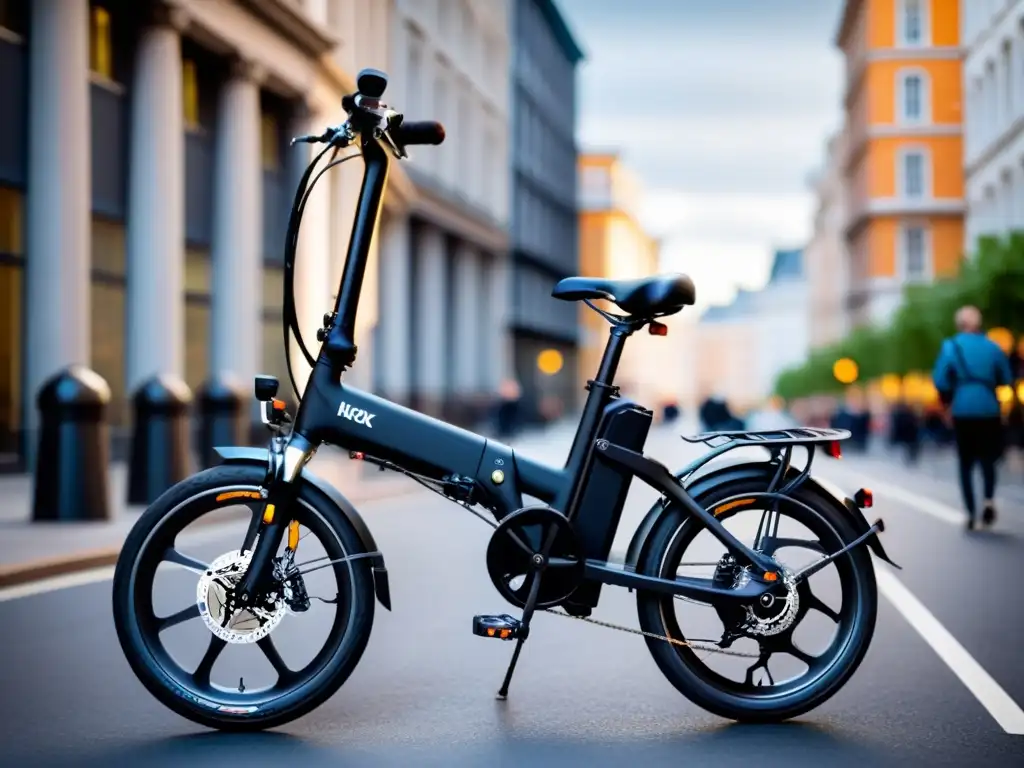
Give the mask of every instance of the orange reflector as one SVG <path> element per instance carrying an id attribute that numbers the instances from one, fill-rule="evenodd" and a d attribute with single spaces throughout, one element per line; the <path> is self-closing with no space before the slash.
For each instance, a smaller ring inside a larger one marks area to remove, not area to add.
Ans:
<path id="1" fill-rule="evenodd" d="M 771 582 L 777 581 L 779 575 L 775 572 L 766 572 L 764 575 L 764 580 Z"/>
<path id="2" fill-rule="evenodd" d="M 829 455 L 833 458 L 837 459 L 841 459 L 842 457 L 841 443 L 838 441 L 833 441 L 828 444 L 827 451 Z"/>
<path id="3" fill-rule="evenodd" d="M 740 506 L 752 504 L 756 499 L 740 499 L 721 505 L 714 510 L 714 515 L 717 516 L 729 510 Z"/>
<path id="4" fill-rule="evenodd" d="M 269 524 L 273 522 L 275 511 L 275 504 L 267 504 L 263 514 L 263 521 L 265 524 Z"/>
<path id="5" fill-rule="evenodd" d="M 651 321 L 648 328 L 649 334 L 657 336 L 667 336 L 668 332 L 668 329 L 666 325 L 656 321 Z"/>
<path id="6" fill-rule="evenodd" d="M 285 401 L 274 398 L 272 401 L 273 409 L 279 411 L 283 411 L 286 407 Z"/>
<path id="7" fill-rule="evenodd" d="M 296 551 L 299 540 L 299 529 L 300 527 L 298 521 L 293 520 L 289 523 L 288 536 L 288 548 L 293 551 Z"/>
<path id="8" fill-rule="evenodd" d="M 258 492 L 250 491 L 234 491 L 230 492 L 226 492 L 221 494 L 216 497 L 216 501 L 219 502 L 235 498 L 241 498 L 260 499 L 261 497 Z"/>

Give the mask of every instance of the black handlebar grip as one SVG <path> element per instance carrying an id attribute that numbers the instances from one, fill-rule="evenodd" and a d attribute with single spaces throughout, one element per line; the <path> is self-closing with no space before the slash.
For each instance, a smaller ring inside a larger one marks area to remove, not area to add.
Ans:
<path id="1" fill-rule="evenodd" d="M 445 138 L 445 129 L 440 123 L 432 121 L 422 121 L 420 122 L 403 122 L 395 132 L 395 140 L 400 146 L 417 145 L 441 145 Z"/>

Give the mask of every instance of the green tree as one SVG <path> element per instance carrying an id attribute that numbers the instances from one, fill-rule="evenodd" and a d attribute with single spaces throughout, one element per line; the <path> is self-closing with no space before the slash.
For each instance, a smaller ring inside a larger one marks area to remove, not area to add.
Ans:
<path id="1" fill-rule="evenodd" d="M 888 373 L 903 375 L 915 371 L 930 371 L 943 340 L 955 332 L 954 315 L 959 307 L 969 304 L 975 305 L 982 311 L 987 328 L 1005 327 L 1018 336 L 1024 335 L 1024 232 L 1015 232 L 1002 238 L 986 237 L 980 239 L 975 254 L 962 260 L 956 277 L 940 279 L 930 284 L 908 286 L 904 291 L 903 301 L 888 327 L 865 326 L 855 329 L 839 343 L 814 351 L 803 364 L 783 371 L 777 380 L 774 392 L 785 399 L 841 392 L 843 387 L 831 373 L 836 360 L 845 357 L 853 359 L 859 367 L 859 380 L 868 381 Z"/>

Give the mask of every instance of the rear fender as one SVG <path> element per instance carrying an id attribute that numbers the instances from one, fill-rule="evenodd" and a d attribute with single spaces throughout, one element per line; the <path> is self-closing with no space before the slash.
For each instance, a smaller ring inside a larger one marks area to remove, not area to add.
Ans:
<path id="1" fill-rule="evenodd" d="M 689 476 L 683 484 L 689 494 L 696 497 L 705 494 L 717 486 L 742 480 L 763 479 L 767 488 L 778 468 L 768 461 L 752 461 L 748 458 L 738 457 L 724 457 L 708 463 Z M 809 476 L 805 479 L 803 485 L 817 492 L 823 499 L 833 502 L 836 509 L 841 511 L 853 526 L 858 536 L 868 533 L 871 528 L 862 511 L 853 500 L 829 482 Z M 635 532 L 627 549 L 625 565 L 634 569 L 644 553 L 650 534 L 664 514 L 674 514 L 667 509 L 668 502 L 663 498 L 651 508 Z M 874 554 L 885 562 L 900 568 L 888 557 L 876 533 L 868 538 L 866 543 Z M 790 467 L 785 480 L 791 480 L 800 474 L 800 470 Z M 879 520 L 879 530 L 885 529 Z"/>
<path id="2" fill-rule="evenodd" d="M 368 553 L 379 552 L 376 542 L 364 520 L 352 504 L 333 485 L 304 468 L 301 473 L 301 480 L 317 489 L 336 509 L 338 513 L 350 522 L 358 536 L 364 551 Z M 262 448 L 234 446 L 230 447 L 215 447 L 214 451 L 222 458 L 221 464 L 248 464 L 266 468 L 268 464 L 268 451 Z M 388 576 L 382 553 L 370 559 L 376 597 L 383 607 L 390 611 L 391 606 Z"/>

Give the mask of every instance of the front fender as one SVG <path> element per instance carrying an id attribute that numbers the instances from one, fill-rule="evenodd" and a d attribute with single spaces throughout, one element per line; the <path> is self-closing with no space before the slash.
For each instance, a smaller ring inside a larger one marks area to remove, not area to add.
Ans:
<path id="1" fill-rule="evenodd" d="M 741 457 L 725 457 L 708 463 L 689 476 L 683 484 L 689 494 L 696 497 L 704 494 L 720 484 L 752 479 L 764 479 L 766 488 L 774 476 L 778 466 L 766 461 L 754 461 Z M 808 476 L 804 482 L 805 486 L 812 488 L 828 499 L 834 500 L 836 508 L 843 511 L 859 535 L 867 533 L 871 527 L 856 503 L 828 481 Z M 625 563 L 627 567 L 635 568 L 641 557 L 650 534 L 666 510 L 667 501 L 663 498 L 651 508 L 635 532 L 627 549 Z M 869 547 L 881 560 L 899 568 L 887 555 L 876 533 L 866 540 Z M 790 480 L 800 474 L 800 470 L 790 467 L 785 480 Z M 676 474 L 677 479 L 682 479 L 680 474 Z"/>
<path id="2" fill-rule="evenodd" d="M 309 483 L 325 496 L 328 501 L 333 504 L 339 513 L 349 521 L 359 538 L 365 552 L 379 552 L 377 545 L 365 521 L 349 500 L 345 497 L 330 483 L 303 468 L 301 475 L 302 482 Z M 215 447 L 214 451 L 222 458 L 221 464 L 250 464 L 264 467 L 268 467 L 268 453 L 266 449 L 252 447 L 232 446 L 230 447 Z M 375 594 L 377 599 L 385 609 L 391 611 L 390 591 L 387 571 L 382 553 L 371 559 Z"/>

